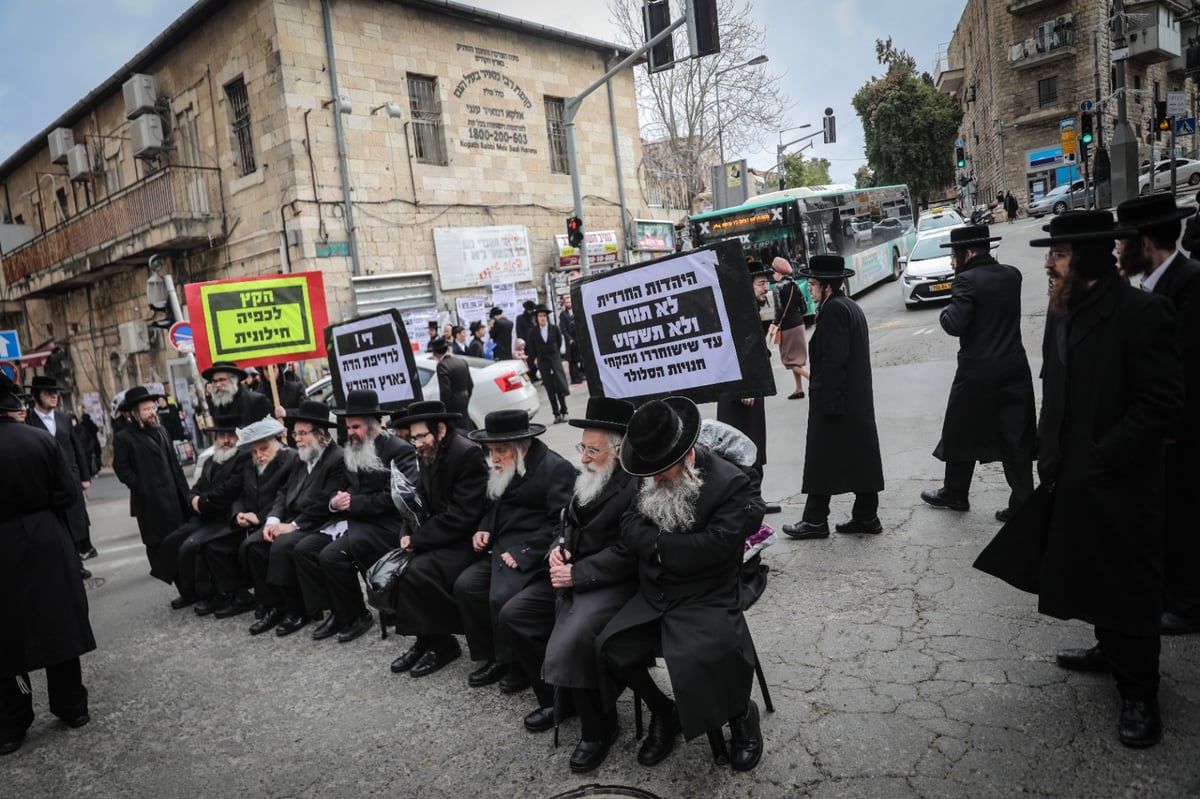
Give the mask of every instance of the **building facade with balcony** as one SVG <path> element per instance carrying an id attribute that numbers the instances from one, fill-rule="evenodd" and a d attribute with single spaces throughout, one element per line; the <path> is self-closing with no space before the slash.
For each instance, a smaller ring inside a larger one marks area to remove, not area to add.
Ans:
<path id="1" fill-rule="evenodd" d="M 331 322 L 380 307 L 452 306 L 458 294 L 490 294 L 490 282 L 505 280 L 503 273 L 482 268 L 464 287 L 460 262 L 436 244 L 434 231 L 519 226 L 525 234 L 534 287 L 560 259 L 556 240 L 573 205 L 563 100 L 578 94 L 629 52 L 601 41 L 442 0 L 201 0 L 119 70 L 19 150 L 0 161 L 0 329 L 17 328 L 24 349 L 59 350 L 75 408 L 84 395 L 97 393 L 104 407 L 118 390 L 153 381 L 174 387 L 168 363 L 179 357 L 159 330 L 147 329 L 146 285 L 152 255 L 181 290 L 186 283 L 294 271 L 323 271 Z M 636 187 L 641 146 L 632 73 L 628 69 L 613 79 L 583 103 L 575 127 L 587 229 L 632 233 L 632 219 L 648 215 L 639 193 L 632 189 L 627 205 L 622 187 Z"/>
<path id="2" fill-rule="evenodd" d="M 934 85 L 962 102 L 964 113 L 960 134 L 967 158 L 967 168 L 958 172 L 960 195 L 971 204 L 994 201 L 998 192 L 1011 191 L 1022 207 L 1061 183 L 1082 177 L 1082 162 L 1064 152 L 1061 131 L 1065 120 L 1073 120 L 1078 132 L 1082 102 L 1091 101 L 1097 108 L 1093 157 L 1100 142 L 1110 142 L 1117 111 L 1108 0 L 968 0 L 950 44 L 939 55 Z M 1190 115 L 1194 117 L 1198 101 L 1195 82 L 1187 80 L 1184 56 L 1189 36 L 1195 37 L 1195 24 L 1186 20 L 1192 4 L 1173 0 L 1145 2 L 1126 1 L 1129 22 L 1125 28 L 1129 55 L 1124 60 L 1128 119 L 1139 141 L 1139 162 L 1163 158 L 1170 152 L 1171 136 L 1163 133 L 1156 142 L 1148 127 L 1154 116 L 1154 101 L 1165 101 L 1168 91 L 1184 91 Z M 1176 154 L 1196 152 L 1195 136 L 1177 138 Z"/>

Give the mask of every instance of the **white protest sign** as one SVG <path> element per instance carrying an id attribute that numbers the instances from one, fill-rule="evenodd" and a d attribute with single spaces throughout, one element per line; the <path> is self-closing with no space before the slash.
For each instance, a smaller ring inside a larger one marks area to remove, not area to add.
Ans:
<path id="1" fill-rule="evenodd" d="M 412 355 L 398 313 L 390 311 L 381 314 L 359 318 L 343 324 L 333 325 L 326 329 L 327 350 L 331 368 L 331 375 L 339 405 L 345 405 L 345 394 L 353 390 L 368 389 L 376 392 L 381 406 L 388 407 L 421 398 L 414 391 Z"/>

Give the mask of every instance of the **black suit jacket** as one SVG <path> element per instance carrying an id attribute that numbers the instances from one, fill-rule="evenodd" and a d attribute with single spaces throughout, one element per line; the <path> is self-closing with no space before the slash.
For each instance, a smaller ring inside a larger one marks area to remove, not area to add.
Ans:
<path id="1" fill-rule="evenodd" d="M 470 398 L 473 392 L 473 380 L 470 374 L 470 368 L 464 360 L 452 355 L 446 355 L 439 360 L 436 369 L 439 387 L 439 396 L 448 412 L 462 414 L 459 426 L 469 425 L 468 407 Z"/>
<path id="2" fill-rule="evenodd" d="M 1175 309 L 1177 339 L 1183 364 L 1186 394 L 1185 408 L 1181 428 L 1175 436 L 1178 441 L 1187 442 L 1196 457 L 1200 457 L 1197 447 L 1200 443 L 1200 261 L 1186 258 L 1180 251 L 1154 286 L 1153 293 L 1170 299 Z"/>
<path id="3" fill-rule="evenodd" d="M 86 452 L 82 444 L 74 433 L 70 420 L 66 413 L 56 409 L 53 413 L 56 424 L 55 439 L 62 449 L 69 469 L 78 482 L 90 480 L 92 476 L 89 466 L 89 460 Z M 26 423 L 30 425 L 49 432 L 42 420 L 34 409 L 30 409 L 26 416 Z"/>
<path id="4" fill-rule="evenodd" d="M 270 513 L 272 507 L 290 475 L 293 467 L 299 459 L 298 452 L 294 449 L 282 447 L 260 475 L 252 458 L 243 465 L 241 490 L 231 509 L 231 516 L 235 518 L 238 513 L 252 513 L 256 515 L 260 524 L 264 524 Z"/>
<path id="5" fill-rule="evenodd" d="M 199 478 L 188 494 L 187 503 L 190 508 L 194 498 L 198 498 L 199 515 L 205 522 L 228 523 L 232 518 L 232 509 L 234 502 L 242 492 L 245 468 L 248 462 L 253 467 L 249 451 L 241 451 L 224 464 L 219 464 L 212 458 L 206 461 Z"/>
<path id="6" fill-rule="evenodd" d="M 350 518 L 357 519 L 400 516 L 391 495 L 391 468 L 393 464 L 414 484 L 419 478 L 416 450 L 408 442 L 394 435 L 379 435 L 373 440 L 376 451 L 384 465 L 390 467 L 383 471 L 371 472 L 346 471 L 347 490 L 351 496 L 349 509 L 344 514 Z"/>
<path id="7" fill-rule="evenodd" d="M 343 451 L 337 443 L 331 441 L 310 473 L 305 462 L 300 457 L 296 459 L 284 488 L 277 496 L 268 516 L 294 524 L 303 532 L 317 532 L 336 518 L 336 514 L 329 509 L 329 502 L 337 492 L 347 487 Z"/>
<path id="8" fill-rule="evenodd" d="M 496 361 L 512 359 L 514 338 L 513 333 L 513 323 L 505 317 L 497 317 L 493 323 L 489 334 L 494 345 L 493 356 Z"/>
<path id="9" fill-rule="evenodd" d="M 270 399 L 262 393 L 240 384 L 230 407 L 223 409 L 218 409 L 208 397 L 210 411 L 215 416 L 221 414 L 234 415 L 238 420 L 238 426 L 243 427 L 269 416 L 274 418 L 273 407 Z"/>

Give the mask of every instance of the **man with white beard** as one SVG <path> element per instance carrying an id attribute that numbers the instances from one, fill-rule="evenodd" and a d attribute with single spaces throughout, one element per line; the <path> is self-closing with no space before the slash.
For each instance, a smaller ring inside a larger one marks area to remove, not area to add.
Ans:
<path id="1" fill-rule="evenodd" d="M 113 466 L 118 479 L 130 489 L 130 515 L 135 517 L 149 561 L 153 565 L 158 546 L 165 536 L 180 525 L 190 514 L 187 502 L 188 486 L 174 449 L 161 428 L 156 400 L 162 395 L 150 393 L 144 386 L 136 386 L 127 391 L 119 410 L 131 414 L 131 423 L 115 436 Z"/>
<path id="2" fill-rule="evenodd" d="M 272 403 L 268 397 L 242 384 L 242 380 L 247 377 L 247 372 L 231 362 L 217 362 L 200 374 L 209 384 L 209 403 L 214 415 L 231 415 L 237 418 L 238 427 L 244 427 L 273 414 Z"/>
<path id="3" fill-rule="evenodd" d="M 638 482 L 618 466 L 621 439 L 635 406 L 621 399 L 591 397 L 583 419 L 571 419 L 568 424 L 583 430 L 576 449 L 580 454 L 581 471 L 575 482 L 575 493 L 565 512 L 561 535 L 549 554 L 549 573 L 539 576 L 505 605 L 499 615 L 499 633 L 509 641 L 519 663 L 530 678 L 538 707 L 524 718 L 524 727 L 531 732 L 542 732 L 554 726 L 554 686 L 569 690 L 570 699 L 561 715 L 580 715 L 581 739 L 570 759 L 570 769 L 579 774 L 598 768 L 618 734 L 615 701 L 602 702 L 595 652 L 596 635 L 637 590 L 635 559 L 622 543 L 620 520 L 637 496 Z"/>
<path id="4" fill-rule="evenodd" d="M 699 409 L 688 398 L 670 397 L 645 403 L 631 417 L 619 456 L 624 471 L 642 479 L 636 503 L 622 518 L 622 539 L 637 559 L 639 589 L 597 637 L 601 659 L 617 682 L 636 691 L 652 710 L 648 734 L 638 754 L 639 764 L 655 766 L 671 752 L 680 731 L 689 739 L 730 724 L 731 767 L 739 772 L 755 767 L 763 750 L 757 707 L 750 698 L 755 659 L 739 596 L 739 577 L 745 538 L 762 523 L 762 507 L 746 474 L 735 465 L 696 443 L 701 427 Z M 670 677 L 674 702 L 660 690 L 646 667 L 661 652 Z M 602 684 L 613 701 L 617 692 Z"/>
<path id="5" fill-rule="evenodd" d="M 278 636 L 288 635 L 307 625 L 310 620 L 298 584 L 293 556 L 295 547 L 307 536 L 323 536 L 322 529 L 336 520 L 337 512 L 329 506 L 335 495 L 346 488 L 345 468 L 342 448 L 332 439 L 330 431 L 337 423 L 330 421 L 328 407 L 319 401 L 307 400 L 297 409 L 288 411 L 284 420 L 291 428 L 296 441 L 299 458 L 274 502 L 261 530 L 250 535 L 240 547 L 243 561 L 252 577 L 259 604 L 265 608 L 264 616 L 251 626 L 250 633 L 256 636 L 274 627 Z"/>
<path id="6" fill-rule="evenodd" d="M 546 558 L 563 510 L 569 503 L 576 473 L 571 464 L 536 438 L 546 430 L 543 425 L 531 423 L 523 409 L 489 412 L 483 430 L 471 431 L 467 437 L 487 447 L 492 466 L 487 489 L 490 506 L 471 542 L 478 558 L 460 574 L 455 583 L 454 591 L 472 659 L 485 664 L 468 677 L 470 687 L 481 687 L 500 681 L 503 693 L 516 693 L 529 685 L 526 674 L 514 661 L 514 655 L 505 639 L 496 635 L 496 625 L 501 607 L 546 570 Z"/>
<path id="7" fill-rule="evenodd" d="M 358 579 L 359 567 L 366 570 L 381 556 L 399 545 L 401 517 L 391 495 L 391 470 L 394 465 L 413 484 L 418 478 L 417 455 L 411 444 L 393 435 L 382 426 L 378 395 L 374 390 L 351 390 L 346 397 L 346 407 L 333 413 L 344 418 L 348 441 L 343 451 L 348 488 L 336 493 L 330 502 L 330 508 L 338 513 L 336 521 L 322 529 L 324 536 L 309 536 L 296 546 L 293 556 L 307 611 L 310 617 L 326 609 L 332 612 L 312 633 L 313 640 L 322 640 L 335 635 L 341 644 L 359 637 L 373 625 L 373 616 L 366 607 Z M 352 549 L 364 558 L 356 563 Z"/>

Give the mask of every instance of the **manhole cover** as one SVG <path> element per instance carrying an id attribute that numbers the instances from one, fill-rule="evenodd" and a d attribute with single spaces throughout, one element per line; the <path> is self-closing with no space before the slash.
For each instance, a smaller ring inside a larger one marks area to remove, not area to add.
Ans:
<path id="1" fill-rule="evenodd" d="M 103 586 L 106 582 L 106 578 L 100 577 L 92 577 L 84 580 L 85 590 L 93 590 Z"/>
<path id="2" fill-rule="evenodd" d="M 608 799 L 616 797 L 632 797 L 636 799 L 660 799 L 656 795 L 639 788 L 614 785 L 606 785 L 592 784 L 550 797 L 550 799 L 578 799 L 584 797 L 591 797 L 595 799 Z"/>

